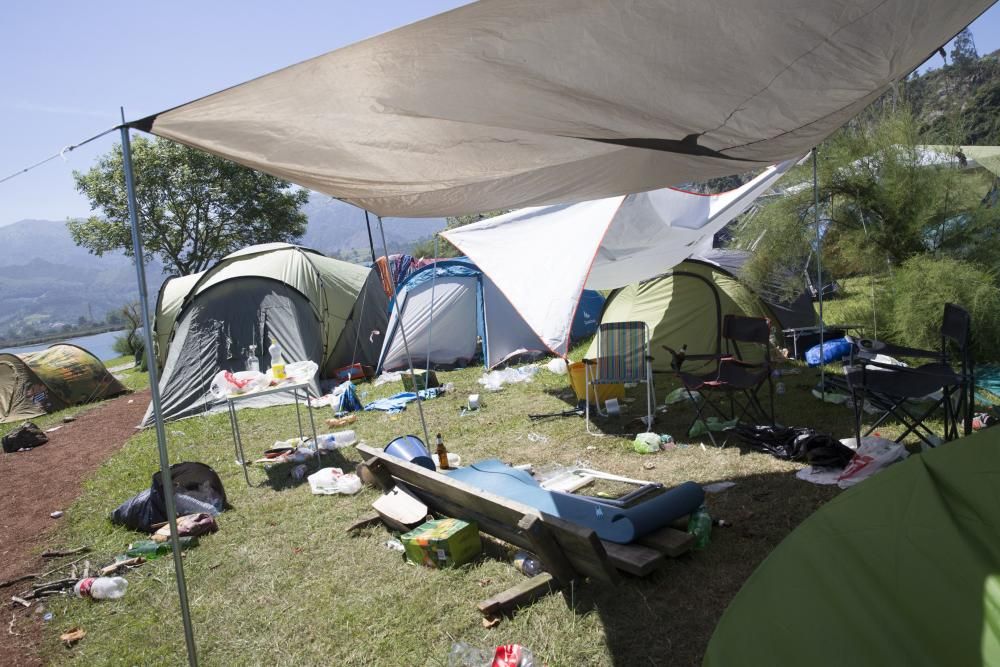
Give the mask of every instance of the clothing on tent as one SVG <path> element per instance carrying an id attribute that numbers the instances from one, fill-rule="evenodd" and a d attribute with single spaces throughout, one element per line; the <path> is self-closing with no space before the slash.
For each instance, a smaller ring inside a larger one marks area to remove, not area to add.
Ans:
<path id="1" fill-rule="evenodd" d="M 272 337 L 279 343 L 285 362 L 311 361 L 319 365 L 320 373 L 309 382 L 312 396 L 320 396 L 318 380 L 351 363 L 374 365 L 382 340 L 372 332 L 385 332 L 387 301 L 376 271 L 323 256 L 310 249 L 279 243 L 252 247 L 233 253 L 191 282 L 184 281 L 189 291 L 176 310 L 176 296 L 160 299 L 160 304 L 175 310 L 156 314 L 157 326 L 169 327 L 171 334 L 160 380 L 163 419 L 168 420 L 227 409 L 225 404 L 213 399 L 208 392 L 213 377 L 221 371 L 244 371 L 251 356 L 256 356 L 261 368 L 269 367 L 268 343 Z M 291 402 L 295 398 L 287 393 L 273 393 L 241 401 L 240 406 L 259 407 Z M 151 408 L 144 419 L 144 425 L 153 424 Z"/>
<path id="2" fill-rule="evenodd" d="M 432 366 L 440 368 L 468 366 L 481 356 L 485 365 L 491 368 L 519 356 L 543 354 L 546 348 L 492 281 L 470 262 L 461 258 L 437 262 L 415 271 L 397 289 L 378 366 L 378 372 L 403 369 L 409 365 L 400 325 L 404 325 L 410 358 L 416 367 Z"/>
<path id="3" fill-rule="evenodd" d="M 795 163 L 794 159 L 766 169 L 762 174 L 737 189 L 714 195 L 701 195 L 671 188 L 574 204 L 521 210 L 442 232 L 443 236 L 478 264 L 516 308 L 537 335 L 556 355 L 567 353 L 572 322 L 584 289 L 614 289 L 662 274 L 698 251 L 700 244 L 747 209 Z M 545 281 L 538 281 L 535 267 L 545 266 Z"/>
<path id="4" fill-rule="evenodd" d="M 806 153 L 907 75 L 992 4 L 992 0 L 715 0 L 634 0 L 625 4 L 598 0 L 488 0 L 473 3 L 282 69 L 134 122 L 131 126 L 198 148 L 385 215 L 425 217 L 593 199 L 744 172 Z"/>
<path id="5" fill-rule="evenodd" d="M 118 381 L 98 358 L 83 348 L 67 343 L 57 343 L 44 350 L 23 354 L 0 353 L 0 423 L 16 422 L 76 405 L 102 400 L 127 392 L 127 388 Z"/>

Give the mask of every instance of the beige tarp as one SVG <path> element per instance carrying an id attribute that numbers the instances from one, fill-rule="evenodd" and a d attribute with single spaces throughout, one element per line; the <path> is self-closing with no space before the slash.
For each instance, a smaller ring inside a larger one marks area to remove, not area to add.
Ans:
<path id="1" fill-rule="evenodd" d="M 686 0 L 483 0 L 300 63 L 133 123 L 135 127 L 206 150 L 385 215 L 420 217 L 597 199 L 759 168 L 804 154 L 913 69 L 991 5 L 991 0 Z"/>

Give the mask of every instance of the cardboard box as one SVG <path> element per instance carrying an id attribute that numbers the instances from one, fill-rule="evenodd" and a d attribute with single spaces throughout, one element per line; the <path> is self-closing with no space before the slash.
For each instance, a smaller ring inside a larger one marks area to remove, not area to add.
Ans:
<path id="1" fill-rule="evenodd" d="M 416 369 L 412 375 L 409 373 L 402 373 L 401 378 L 404 389 L 411 392 L 424 389 L 438 387 L 439 383 L 434 370 L 428 373 L 424 370 Z"/>
<path id="2" fill-rule="evenodd" d="M 412 561 L 429 567 L 440 568 L 458 566 L 470 561 L 481 552 L 482 547 L 477 524 L 451 518 L 428 521 L 411 531 L 401 536 L 400 540 L 404 546 L 407 557 Z"/>

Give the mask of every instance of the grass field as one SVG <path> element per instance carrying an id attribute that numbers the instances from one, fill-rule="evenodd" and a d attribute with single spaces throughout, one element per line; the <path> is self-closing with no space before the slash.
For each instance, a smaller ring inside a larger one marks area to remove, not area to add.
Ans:
<path id="1" fill-rule="evenodd" d="M 454 382 L 455 392 L 423 403 L 431 437 L 441 431 L 449 448 L 468 462 L 494 456 L 513 464 L 587 463 L 602 470 L 665 483 L 735 481 L 736 487 L 709 497 L 709 511 L 732 526 L 715 529 L 709 548 L 670 561 L 655 574 L 611 588 L 593 582 L 577 586 L 569 597 L 549 596 L 492 629 L 484 628 L 474 604 L 518 583 L 523 577 L 504 559 L 488 555 L 453 571 L 437 571 L 406 564 L 383 544 L 392 536 L 380 525 L 349 537 L 344 528 L 368 510 L 377 493 L 368 487 L 356 496 L 312 496 L 305 482 L 292 482 L 285 467 L 273 470 L 269 484 L 248 488 L 234 456 L 228 417 L 222 413 L 166 424 L 170 461 L 205 461 L 222 476 L 233 508 L 219 517 L 220 533 L 205 538 L 184 560 L 201 663 L 209 665 L 256 664 L 445 665 L 451 643 L 461 640 L 482 648 L 518 642 L 534 650 L 537 665 L 697 665 L 720 615 L 751 572 L 795 526 L 839 492 L 835 487 L 817 487 L 794 478 L 799 466 L 731 445 L 722 449 L 684 437 L 693 413 L 683 403 L 660 415 L 654 430 L 673 434 L 682 447 L 655 455 L 639 455 L 631 447 L 636 427 L 625 418 L 601 424 L 605 437 L 589 436 L 578 416 L 531 422 L 526 414 L 567 410 L 573 401 L 567 378 L 541 369 L 532 381 L 487 394 L 477 382 L 481 367 L 438 374 L 442 382 Z M 46 627 L 46 660 L 91 665 L 182 664 L 185 654 L 171 559 L 151 561 L 128 575 L 130 586 L 125 599 L 104 604 L 57 597 L 49 606 L 55 617 Z M 119 554 L 140 535 L 110 525 L 106 516 L 118 504 L 146 487 L 158 466 L 154 431 L 140 432 L 92 478 L 48 547 L 92 546 L 95 562 Z M 776 397 L 778 420 L 784 424 L 809 426 L 843 437 L 851 434 L 852 411 L 820 402 L 810 394 L 819 372 L 791 363 L 800 373 L 783 376 L 787 392 Z M 297 432 L 294 406 L 241 411 L 240 423 L 248 458 Z M 365 442 L 378 447 L 407 432 L 423 435 L 415 403 L 401 414 L 361 413 L 354 428 Z M 86 628 L 88 637 L 70 650 L 58 643 L 58 634 L 74 626 Z M 401 390 L 397 383 L 375 388 L 360 384 L 364 403 Z M 350 447 L 324 463 L 352 469 L 361 457 Z M 481 393 L 483 409 L 461 416 L 469 393 Z M 661 376 L 656 388 L 660 401 L 676 384 L 670 376 Z M 632 411 L 643 410 L 641 392 L 632 389 Z M 250 479 L 261 484 L 269 477 L 257 468 Z M 143 374 L 131 372 L 131 382 L 141 386 Z"/>

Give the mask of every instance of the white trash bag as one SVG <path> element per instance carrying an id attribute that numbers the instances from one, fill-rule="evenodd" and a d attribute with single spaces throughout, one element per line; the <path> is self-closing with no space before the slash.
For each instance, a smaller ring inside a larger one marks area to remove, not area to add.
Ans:
<path id="1" fill-rule="evenodd" d="M 546 366 L 547 370 L 557 375 L 566 375 L 568 372 L 567 364 L 565 359 L 557 357 L 548 362 Z"/>
<path id="2" fill-rule="evenodd" d="M 269 383 L 268 376 L 258 371 L 240 371 L 236 372 L 226 371 L 220 371 L 214 376 L 209 389 L 211 395 L 217 399 L 224 399 L 232 395 L 243 394 L 267 387 Z"/>
<path id="3" fill-rule="evenodd" d="M 285 370 L 287 377 L 296 382 L 302 382 L 310 380 L 315 376 L 318 370 L 318 364 L 310 360 L 299 361 L 286 364 Z"/>
<path id="4" fill-rule="evenodd" d="M 870 436 L 862 438 L 861 446 L 857 448 L 854 456 L 837 479 L 837 483 L 840 488 L 847 488 L 860 482 L 886 467 L 907 457 L 908 453 L 902 444 L 879 437 Z M 840 441 L 853 449 L 855 445 L 855 438 L 849 438 Z"/>

